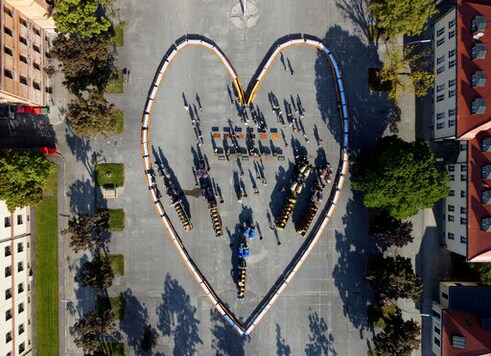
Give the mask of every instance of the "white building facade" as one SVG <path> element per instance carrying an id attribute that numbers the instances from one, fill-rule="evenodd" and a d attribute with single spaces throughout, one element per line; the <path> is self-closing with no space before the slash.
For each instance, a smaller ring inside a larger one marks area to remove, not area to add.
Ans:
<path id="1" fill-rule="evenodd" d="M 8 210 L 4 201 L 0 201 L 0 299 L 0 356 L 19 356 L 32 354 L 31 298 L 32 280 L 31 257 L 30 211 L 29 207 L 18 208 L 12 213 Z"/>

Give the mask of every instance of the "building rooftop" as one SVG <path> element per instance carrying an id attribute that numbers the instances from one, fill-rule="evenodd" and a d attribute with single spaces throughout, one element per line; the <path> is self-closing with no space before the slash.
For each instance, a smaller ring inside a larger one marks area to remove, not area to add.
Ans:
<path id="1" fill-rule="evenodd" d="M 455 355 L 491 355 L 491 330 L 488 329 L 489 323 L 489 319 L 481 319 L 472 314 L 463 313 L 449 310 L 444 310 L 442 314 L 442 355 L 448 356 Z"/>

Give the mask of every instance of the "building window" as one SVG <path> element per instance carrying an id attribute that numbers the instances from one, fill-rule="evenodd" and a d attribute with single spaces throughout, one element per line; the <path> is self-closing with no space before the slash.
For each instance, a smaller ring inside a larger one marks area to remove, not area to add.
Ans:
<path id="1" fill-rule="evenodd" d="M 11 29 L 4 26 L 4 33 L 11 37 L 13 37 L 13 33 Z"/>
<path id="2" fill-rule="evenodd" d="M 448 205 L 448 211 L 450 212 L 454 212 L 455 208 L 454 205 Z"/>
<path id="3" fill-rule="evenodd" d="M 436 346 L 440 347 L 440 340 L 436 337 L 434 337 L 434 342 Z"/>
<path id="4" fill-rule="evenodd" d="M 451 60 L 450 62 L 449 60 L 448 67 L 450 68 L 454 67 L 456 63 L 456 62 L 455 60 Z"/>
<path id="5" fill-rule="evenodd" d="M 454 109 L 449 109 L 448 112 L 448 116 L 451 117 L 451 116 L 455 116 L 456 110 Z"/>
<path id="6" fill-rule="evenodd" d="M 442 35 L 445 31 L 445 30 L 444 26 L 442 29 L 441 27 L 438 31 L 437 29 L 437 36 L 438 36 Z"/>
<path id="7" fill-rule="evenodd" d="M 18 348 L 19 352 L 19 354 L 23 353 L 25 350 L 25 344 L 23 341 L 19 346 Z"/>
<path id="8" fill-rule="evenodd" d="M 22 26 L 27 27 L 28 27 L 27 24 L 27 23 L 24 19 L 20 18 L 19 21 Z"/>
<path id="9" fill-rule="evenodd" d="M 20 241 L 17 245 L 17 252 L 19 253 L 23 252 L 24 248 L 23 247 L 23 243 L 21 242 Z"/>
<path id="10" fill-rule="evenodd" d="M 449 180 L 452 181 L 456 180 L 455 179 L 455 175 L 454 174 L 450 174 L 449 176 Z"/>
<path id="11" fill-rule="evenodd" d="M 34 81 L 33 84 L 34 89 L 39 91 L 40 90 L 41 90 L 40 84 L 38 82 Z"/>
<path id="12" fill-rule="evenodd" d="M 465 198 L 466 196 L 466 191 L 462 190 L 461 191 L 461 198 Z"/>
<path id="13" fill-rule="evenodd" d="M 455 26 L 456 20 L 454 19 L 450 20 L 448 23 L 448 27 L 451 28 Z"/>
<path id="14" fill-rule="evenodd" d="M 7 334 L 6 332 L 6 343 L 9 343 L 12 339 L 12 338 L 10 330 Z"/>
<path id="15" fill-rule="evenodd" d="M 448 57 L 451 58 L 455 56 L 456 52 L 456 50 L 454 49 L 450 50 L 448 53 Z"/>
<path id="16" fill-rule="evenodd" d="M 461 181 L 466 181 L 467 179 L 467 178 L 466 174 L 461 174 Z"/>
<path id="17" fill-rule="evenodd" d="M 448 165 L 448 171 L 450 172 L 454 172 L 455 170 L 455 166 L 453 165 Z"/>
<path id="18" fill-rule="evenodd" d="M 441 91 L 445 90 L 445 83 L 441 84 L 437 86 L 437 92 L 441 92 Z"/>
<path id="19" fill-rule="evenodd" d="M 439 130 L 443 129 L 445 125 L 444 126 L 444 122 L 438 122 L 437 125 L 437 130 Z"/>
<path id="20" fill-rule="evenodd" d="M 461 217 L 460 220 L 460 224 L 463 225 L 467 224 L 467 218 L 465 217 Z"/>
<path id="21" fill-rule="evenodd" d="M 18 294 L 22 293 L 24 291 L 24 287 L 23 283 L 19 283 L 18 286 Z"/>
<path id="22" fill-rule="evenodd" d="M 23 262 L 21 261 L 22 262 L 18 262 L 17 270 L 18 272 L 22 272 L 24 269 Z"/>
<path id="23" fill-rule="evenodd" d="M 465 337 L 458 335 L 452 335 L 452 339 L 451 344 L 453 348 L 464 350 L 466 349 L 466 344 Z"/>
<path id="24" fill-rule="evenodd" d="M 437 40 L 437 47 L 441 46 L 445 41 L 445 38 L 443 37 Z"/>
<path id="25" fill-rule="evenodd" d="M 434 332 L 439 335 L 441 334 L 439 333 L 441 333 L 439 328 L 436 326 L 434 326 Z"/>
<path id="26" fill-rule="evenodd" d="M 437 65 L 438 65 L 444 62 L 445 60 L 445 55 L 443 55 L 437 58 Z"/>
<path id="27" fill-rule="evenodd" d="M 454 79 L 452 79 L 448 81 L 449 88 L 450 87 L 451 87 L 455 86 L 456 80 Z"/>
<path id="28" fill-rule="evenodd" d="M 443 94 L 439 95 L 437 97 L 437 102 L 440 102 L 444 100 L 445 99 L 445 95 Z"/>
<path id="29" fill-rule="evenodd" d="M 467 142 L 463 141 L 461 141 L 460 144 L 460 151 L 466 151 L 467 149 Z"/>
<path id="30" fill-rule="evenodd" d="M 24 55 L 19 55 L 19 60 L 24 63 L 27 64 L 28 64 L 28 60 L 27 57 L 23 56 Z"/>
<path id="31" fill-rule="evenodd" d="M 448 35 L 448 39 L 450 39 L 454 37 L 455 35 L 455 30 L 451 30 L 453 31 L 449 31 Z"/>
<path id="32" fill-rule="evenodd" d="M 5 277 L 7 277 L 11 276 L 12 272 L 12 270 L 11 266 L 7 266 L 6 268 L 5 266 Z"/>
<path id="33" fill-rule="evenodd" d="M 19 36 L 19 41 L 23 44 L 27 46 L 28 44 L 27 39 L 21 36 Z"/>
<path id="34" fill-rule="evenodd" d="M 437 113 L 437 120 L 440 120 L 445 118 L 445 112 L 441 112 Z"/>
<path id="35" fill-rule="evenodd" d="M 40 36 L 40 31 L 35 27 L 33 27 L 33 32 L 38 36 Z"/>
<path id="36" fill-rule="evenodd" d="M 445 68 L 445 66 L 440 66 L 439 68 L 438 66 L 437 73 L 438 74 L 440 74 L 444 72 Z"/>
<path id="37" fill-rule="evenodd" d="M 40 53 L 40 49 L 37 45 L 33 45 L 33 48 L 35 52 Z"/>
<path id="38" fill-rule="evenodd" d="M 452 215 L 448 215 L 448 220 L 449 222 L 453 222 L 454 220 L 454 216 Z"/>
<path id="39" fill-rule="evenodd" d="M 33 65 L 34 68 L 39 71 L 40 69 L 41 71 L 40 65 L 38 63 L 34 62 Z"/>
<path id="40" fill-rule="evenodd" d="M 19 303 L 18 306 L 18 314 L 22 313 L 24 310 L 24 303 Z"/>
<path id="41" fill-rule="evenodd" d="M 467 210 L 466 207 L 460 207 L 460 213 L 462 214 L 466 214 Z"/>
<path id="42" fill-rule="evenodd" d="M 17 217 L 17 225 L 22 225 L 23 223 L 23 216 L 22 214 L 18 214 Z"/>
<path id="43" fill-rule="evenodd" d="M 18 333 L 19 335 L 23 334 L 25 330 L 24 329 L 24 324 L 20 324 L 22 325 L 19 325 L 18 329 Z"/>
<path id="44" fill-rule="evenodd" d="M 24 85 L 28 85 L 28 81 L 27 78 L 21 75 L 19 77 L 19 81 Z"/>
<path id="45" fill-rule="evenodd" d="M 4 13 L 10 17 L 13 17 L 13 14 L 11 10 L 6 7 L 4 7 Z"/>
<path id="46" fill-rule="evenodd" d="M 11 288 L 7 289 L 5 291 L 5 300 L 9 300 L 12 296 L 11 292 Z"/>
<path id="47" fill-rule="evenodd" d="M 440 320 L 440 313 L 434 310 L 432 310 L 432 317 L 438 320 Z"/>
<path id="48" fill-rule="evenodd" d="M 455 120 L 453 119 L 451 120 L 449 120 L 449 127 L 454 127 L 455 125 Z"/>
<path id="49" fill-rule="evenodd" d="M 14 74 L 11 70 L 5 69 L 4 70 L 4 76 L 11 79 L 14 79 Z"/>
<path id="50" fill-rule="evenodd" d="M 6 246 L 5 249 L 5 257 L 7 257 L 11 255 L 11 248 L 10 246 Z"/>
<path id="51" fill-rule="evenodd" d="M 463 172 L 467 172 L 467 165 L 465 164 L 461 164 L 460 167 L 460 171 Z"/>
<path id="52" fill-rule="evenodd" d="M 455 196 L 455 191 L 454 190 L 450 190 L 449 195 L 450 196 L 452 197 Z"/>
<path id="53" fill-rule="evenodd" d="M 447 234 L 447 238 L 450 240 L 454 240 L 454 234 L 449 232 Z"/>
<path id="54" fill-rule="evenodd" d="M 7 55 L 12 56 L 13 56 L 13 50 L 5 46 L 4 47 L 4 51 Z"/>
<path id="55" fill-rule="evenodd" d="M 10 227 L 11 225 L 11 218 L 9 217 L 5 217 L 4 220 L 4 227 Z"/>
<path id="56" fill-rule="evenodd" d="M 10 309 L 6 311 L 5 314 L 5 320 L 7 321 L 11 319 L 12 317 L 12 310 Z"/>

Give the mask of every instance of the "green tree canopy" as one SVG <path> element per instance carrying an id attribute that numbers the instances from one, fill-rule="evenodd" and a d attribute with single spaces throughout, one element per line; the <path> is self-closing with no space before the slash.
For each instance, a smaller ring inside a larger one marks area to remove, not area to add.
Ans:
<path id="1" fill-rule="evenodd" d="M 383 31 L 389 37 L 400 35 L 416 35 L 421 33 L 424 29 L 429 17 L 437 12 L 434 4 L 435 0 L 371 0 L 368 9 L 375 19 L 377 23 L 377 27 Z"/>
<path id="2" fill-rule="evenodd" d="M 68 36 L 60 34 L 54 40 L 50 53 L 52 57 L 60 61 L 65 79 L 64 84 L 70 92 L 77 96 L 81 96 L 81 93 L 91 87 L 96 88 L 101 92 L 105 89 L 113 72 L 113 63 L 112 55 L 114 48 L 114 43 L 112 37 L 108 34 L 103 34 L 90 39 L 79 39 L 74 36 Z"/>
<path id="3" fill-rule="evenodd" d="M 84 350 L 85 353 L 90 354 L 94 353 L 101 347 L 101 343 L 113 336 L 115 336 L 115 329 L 116 325 L 114 319 L 114 315 L 111 310 L 106 310 L 100 313 L 86 313 L 83 318 L 78 321 L 70 328 L 70 332 L 74 339 L 76 345 Z"/>
<path id="4" fill-rule="evenodd" d="M 387 94 L 390 100 L 397 101 L 402 92 L 414 92 L 414 94 L 419 97 L 425 96 L 434 83 L 434 74 L 425 68 L 425 63 L 424 58 L 427 53 L 414 53 L 414 52 L 403 54 L 402 50 L 396 49 L 386 53 L 386 58 L 383 68 L 378 72 L 378 76 L 381 83 L 386 83 L 390 84 L 390 89 Z"/>
<path id="5" fill-rule="evenodd" d="M 114 276 L 114 272 L 108 259 L 102 258 L 98 255 L 93 259 L 94 260 L 83 263 L 80 268 L 77 275 L 76 280 L 81 283 L 92 288 L 98 292 L 102 292 L 111 286 L 113 282 Z"/>
<path id="6" fill-rule="evenodd" d="M 385 326 L 383 332 L 379 333 L 373 338 L 375 354 L 379 356 L 391 356 L 395 355 L 402 356 L 410 356 L 413 350 L 419 349 L 420 343 L 420 326 L 412 320 L 408 321 L 402 320 L 401 311 L 398 307 L 394 315 L 390 315 L 385 321 Z"/>
<path id="7" fill-rule="evenodd" d="M 427 142 L 425 141 L 406 142 L 396 136 L 390 136 L 381 138 L 374 147 L 360 152 L 353 165 L 351 181 L 354 189 L 364 193 L 364 204 L 369 207 L 386 209 L 392 217 L 399 219 L 405 219 L 415 214 L 422 208 L 430 208 L 438 201 L 448 195 L 448 172 L 439 168 Z"/>
<path id="8" fill-rule="evenodd" d="M 113 1 L 107 0 L 57 0 L 55 3 L 55 11 L 53 17 L 56 24 L 56 29 L 59 33 L 64 34 L 82 39 L 89 39 L 108 31 L 111 25 L 111 21 L 102 15 L 105 6 L 111 6 Z"/>
<path id="9" fill-rule="evenodd" d="M 42 199 L 43 191 L 46 187 L 49 175 L 56 171 L 56 165 L 48 160 L 38 152 L 14 149 L 10 151 L 0 150 L 0 199 L 5 200 L 9 210 L 13 211 L 16 207 L 31 206 L 37 205 Z"/>
<path id="10" fill-rule="evenodd" d="M 381 255 L 373 259 L 369 260 L 367 272 L 365 278 L 374 289 L 384 294 L 389 298 L 395 299 L 400 298 L 412 298 L 415 302 L 419 301 L 422 290 L 422 286 L 420 277 L 416 275 L 413 271 L 411 260 L 398 255 L 396 258 L 390 257 L 384 257 Z"/>
<path id="11" fill-rule="evenodd" d="M 90 90 L 87 98 L 79 97 L 72 103 L 69 106 L 68 118 L 71 122 L 74 132 L 79 136 L 92 137 L 90 136 L 104 135 L 112 132 L 115 130 L 116 122 L 115 116 L 116 112 L 113 105 L 108 103 L 101 92 L 94 90 Z"/>
<path id="12" fill-rule="evenodd" d="M 473 271 L 478 275 L 479 279 L 482 284 L 487 286 L 491 286 L 491 263 L 469 263 L 469 265 L 472 271 Z"/>
<path id="13" fill-rule="evenodd" d="M 102 244 L 103 233 L 107 231 L 109 227 L 109 211 L 106 209 L 102 209 L 91 215 L 85 214 L 79 214 L 70 218 L 68 222 L 68 228 L 61 231 L 62 235 L 70 234 L 71 239 L 70 246 L 74 252 L 78 252 L 82 250 L 91 250 L 96 252 Z"/>
<path id="14" fill-rule="evenodd" d="M 413 241 L 412 231 L 413 227 L 412 222 L 399 220 L 392 217 L 385 211 L 381 211 L 370 215 L 369 222 L 369 233 L 375 237 L 379 241 L 383 242 L 389 246 L 393 245 L 401 247 Z"/>

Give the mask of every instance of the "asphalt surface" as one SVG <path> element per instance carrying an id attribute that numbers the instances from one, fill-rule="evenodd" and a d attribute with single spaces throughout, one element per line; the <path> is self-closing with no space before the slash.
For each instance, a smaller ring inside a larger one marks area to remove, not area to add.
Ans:
<path id="1" fill-rule="evenodd" d="M 176 39 L 188 33 L 203 35 L 215 41 L 227 55 L 237 71 L 244 87 L 275 40 L 290 33 L 307 33 L 320 37 L 336 57 L 342 69 L 351 116 L 352 144 L 354 151 L 370 144 L 385 131 L 388 121 L 384 116 L 385 102 L 381 96 L 368 91 L 367 67 L 380 65 L 376 44 L 367 41 L 365 16 L 359 1 L 309 1 L 308 5 L 294 1 L 248 2 L 248 18 L 241 18 L 239 2 L 205 1 L 146 1 L 127 0 L 119 2 L 122 19 L 126 21 L 125 46 L 119 49 L 118 66 L 130 70 L 129 81 L 124 94 L 108 96 L 125 114 L 125 134 L 90 140 L 76 139 L 64 122 L 55 126 L 59 149 L 65 157 L 66 213 L 94 211 L 95 207 L 123 207 L 126 212 L 126 230 L 112 234 L 109 251 L 125 255 L 126 275 L 117 278 L 109 295 L 123 294 L 127 300 L 126 318 L 120 323 L 121 337 L 127 342 L 129 354 L 142 354 L 138 346 L 143 328 L 149 324 L 158 334 L 157 345 L 150 354 L 281 354 L 321 354 L 366 355 L 373 334 L 366 325 L 366 306 L 374 294 L 363 279 L 367 259 L 376 250 L 366 231 L 366 210 L 346 183 L 334 216 L 323 237 L 297 275 L 250 337 L 238 337 L 217 314 L 182 262 L 168 238 L 149 199 L 142 168 L 140 145 L 140 122 L 148 89 L 163 54 Z M 245 320 L 283 270 L 303 240 L 292 229 L 292 223 L 277 236 L 269 228 L 268 211 L 273 218 L 286 197 L 280 188 L 288 179 L 294 144 L 305 147 L 310 161 L 338 162 L 340 124 L 329 66 L 325 58 L 310 48 L 294 48 L 285 52 L 286 65 L 290 61 L 294 74 L 276 62 L 256 97 L 256 104 L 263 113 L 269 128 L 283 129 L 288 148 L 283 139 L 265 139 L 262 145 L 280 147 L 286 160 L 263 159 L 267 187 L 258 181 L 259 195 L 253 195 L 254 168 L 252 161 L 242 161 L 243 177 L 235 160 L 219 161 L 213 156 L 210 132 L 216 127 L 220 133 L 230 124 L 246 130 L 228 96 L 227 87 L 231 84 L 225 70 L 214 56 L 203 49 L 189 47 L 174 61 L 159 92 L 151 126 L 150 136 L 154 150 L 165 158 L 185 193 L 195 231 L 182 235 L 187 248 L 215 289 L 238 318 Z M 205 143 L 200 149 L 210 162 L 211 174 L 222 191 L 224 202 L 219 207 L 227 232 L 220 238 L 214 238 L 206 205 L 197 192 L 191 170 L 195 159 L 196 143 L 189 114 L 184 108 L 182 93 L 191 104 L 196 104 L 196 93 L 200 98 L 203 110 L 198 110 Z M 63 279 L 61 298 L 71 302 L 62 307 L 62 354 L 81 355 L 66 330 L 78 317 L 92 308 L 93 302 L 90 292 L 73 283 L 73 277 L 82 256 L 74 256 L 64 242 Z M 232 273 L 240 224 L 248 220 L 258 221 L 262 236 L 250 243 L 251 253 L 246 299 L 238 303 Z M 125 163 L 125 185 L 118 199 L 105 202 L 95 198 L 92 178 L 94 163 L 103 161 Z M 284 111 L 284 101 L 299 96 L 305 109 L 305 129 L 310 142 L 290 128 L 277 125 L 268 100 L 269 91 L 277 97 Z M 238 177 L 243 180 L 248 197 L 239 205 L 234 193 Z M 319 131 L 325 158 L 319 154 L 314 134 L 314 125 Z M 179 230 L 180 224 L 172 210 L 170 215 Z"/>

